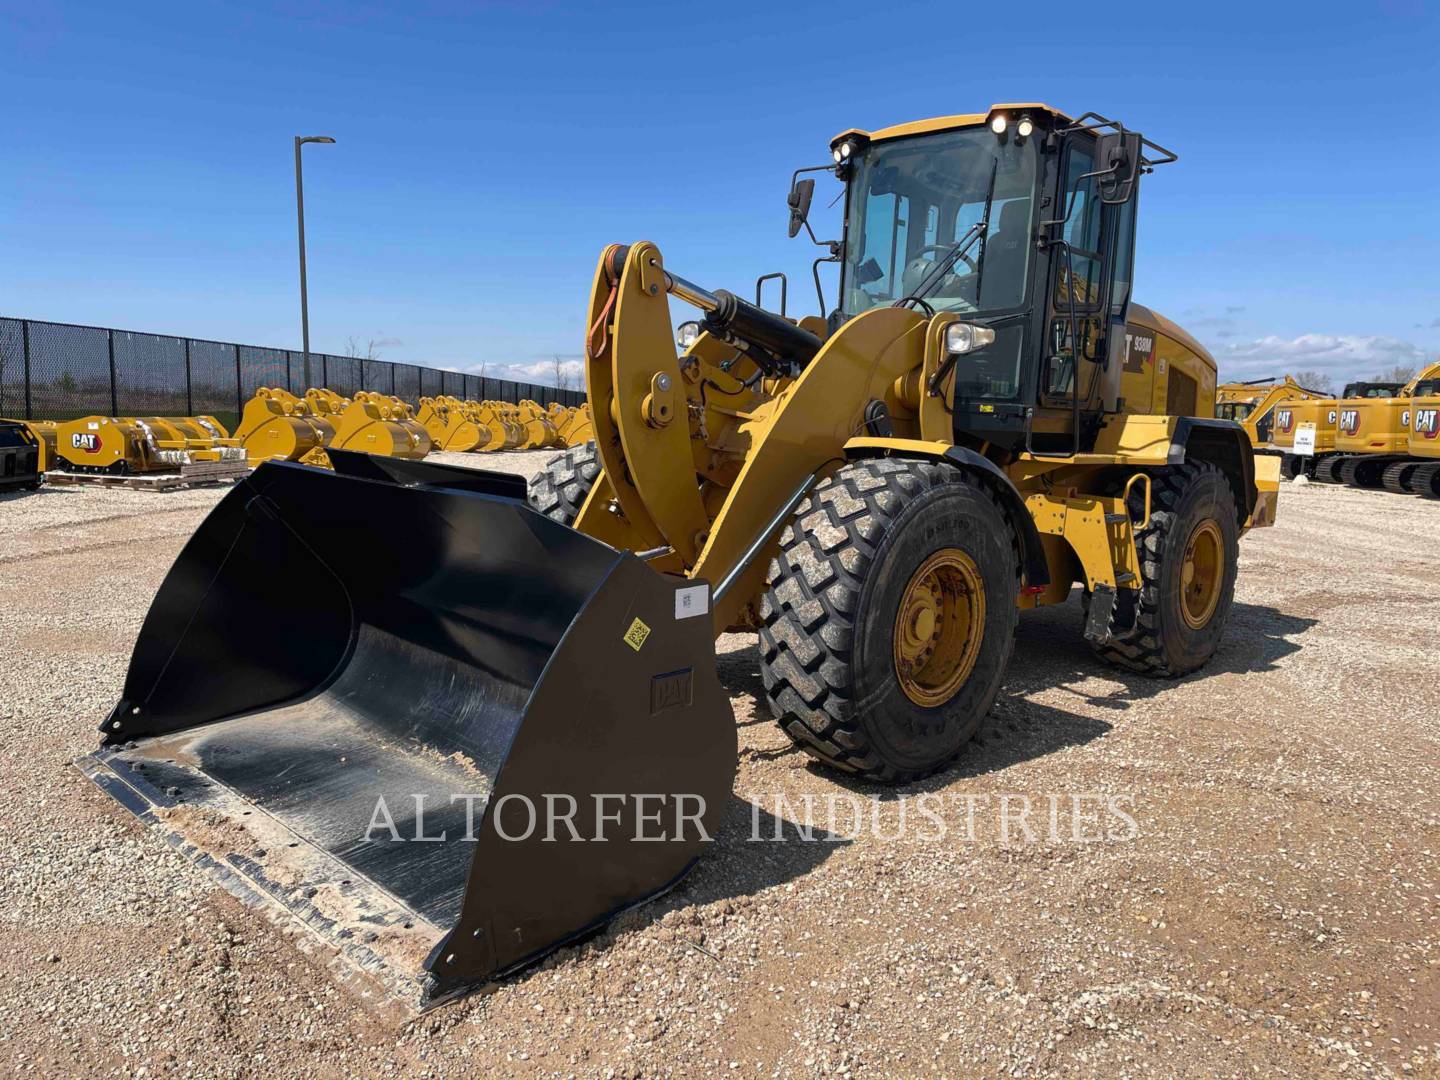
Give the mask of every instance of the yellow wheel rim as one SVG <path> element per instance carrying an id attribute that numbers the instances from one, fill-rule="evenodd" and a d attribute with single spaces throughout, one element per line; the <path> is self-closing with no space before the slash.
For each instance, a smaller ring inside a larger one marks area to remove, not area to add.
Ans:
<path id="1" fill-rule="evenodd" d="M 1218 524 L 1212 519 L 1200 523 L 1192 533 L 1187 543 L 1181 570 L 1181 611 L 1186 622 L 1193 629 L 1203 629 L 1214 614 L 1221 594 L 1224 575 L 1224 544 Z"/>
<path id="2" fill-rule="evenodd" d="M 952 698 L 972 673 L 982 641 L 985 618 L 985 598 L 982 578 L 973 560 L 959 549 L 947 548 L 932 554 L 914 573 L 901 598 L 893 634 L 893 655 L 896 674 L 902 690 L 911 701 L 923 707 L 937 707 Z"/>

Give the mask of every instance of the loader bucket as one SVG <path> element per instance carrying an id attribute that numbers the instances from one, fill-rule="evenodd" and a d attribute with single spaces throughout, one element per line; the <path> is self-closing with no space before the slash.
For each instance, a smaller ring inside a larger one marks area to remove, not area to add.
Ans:
<path id="1" fill-rule="evenodd" d="M 292 463 L 266 463 L 230 491 L 190 539 L 158 591 L 138 637 L 120 701 L 104 724 L 102 747 L 79 763 L 93 780 L 244 900 L 328 945 L 333 966 L 367 994 L 394 995 L 420 1008 L 520 968 L 674 885 L 695 863 L 729 799 L 738 754 L 732 712 L 716 678 L 710 618 L 704 616 L 708 585 L 659 575 L 639 560 L 532 512 L 519 477 L 333 450 L 335 474 Z"/>

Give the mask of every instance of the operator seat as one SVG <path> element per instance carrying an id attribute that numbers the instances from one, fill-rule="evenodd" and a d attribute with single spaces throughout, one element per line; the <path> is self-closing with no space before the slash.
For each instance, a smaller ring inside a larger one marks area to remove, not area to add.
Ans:
<path id="1" fill-rule="evenodd" d="M 1023 299 L 1029 252 L 1029 233 L 1031 213 L 1031 201 L 1028 197 L 1005 202 L 1000 209 L 998 229 L 985 240 L 981 285 L 983 293 L 979 306 L 986 308 L 1005 308 L 1018 306 Z"/>

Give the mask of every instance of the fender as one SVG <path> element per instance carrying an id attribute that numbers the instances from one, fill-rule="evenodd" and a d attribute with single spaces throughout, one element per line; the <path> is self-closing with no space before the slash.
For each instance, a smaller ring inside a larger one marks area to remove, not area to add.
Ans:
<path id="1" fill-rule="evenodd" d="M 1022 556 L 1023 582 L 1026 588 L 1038 589 L 1050 584 L 1048 566 L 1038 530 L 1021 494 L 1003 470 L 983 456 L 967 448 L 938 442 L 895 438 L 862 437 L 851 439 L 844 444 L 845 455 L 850 460 L 894 455 L 931 458 L 946 461 L 964 470 L 982 476 L 991 484 L 1019 535 Z"/>
<path id="2" fill-rule="evenodd" d="M 1168 464 L 1177 465 L 1193 460 L 1214 463 L 1231 477 L 1241 504 L 1241 523 L 1242 529 L 1254 512 L 1259 494 L 1257 487 L 1253 445 L 1242 426 L 1231 420 L 1182 416 L 1177 419 L 1172 436 L 1167 459 Z"/>

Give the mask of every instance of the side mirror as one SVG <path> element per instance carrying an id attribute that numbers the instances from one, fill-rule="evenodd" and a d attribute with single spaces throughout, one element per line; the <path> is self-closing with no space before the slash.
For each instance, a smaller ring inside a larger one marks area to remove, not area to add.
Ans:
<path id="1" fill-rule="evenodd" d="M 790 213 L 788 231 L 789 238 L 794 238 L 807 220 L 815 185 L 814 179 L 807 178 L 796 181 L 787 198 Z"/>
<path id="2" fill-rule="evenodd" d="M 1096 154 L 1098 191 L 1102 202 L 1106 204 L 1123 204 L 1129 202 L 1134 193 L 1135 182 L 1140 172 L 1143 149 L 1143 140 L 1140 133 L 1123 130 L 1107 132 L 1097 137 Z"/>

